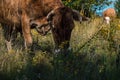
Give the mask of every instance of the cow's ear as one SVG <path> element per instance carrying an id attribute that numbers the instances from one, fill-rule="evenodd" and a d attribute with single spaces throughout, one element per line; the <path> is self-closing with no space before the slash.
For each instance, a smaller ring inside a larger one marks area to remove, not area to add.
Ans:
<path id="1" fill-rule="evenodd" d="M 73 19 L 77 21 L 83 22 L 82 21 L 82 17 L 78 11 L 76 10 L 72 10 Z"/>

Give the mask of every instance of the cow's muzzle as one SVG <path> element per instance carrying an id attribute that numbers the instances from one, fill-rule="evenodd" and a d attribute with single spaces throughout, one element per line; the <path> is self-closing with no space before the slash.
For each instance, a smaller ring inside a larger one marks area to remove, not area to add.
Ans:
<path id="1" fill-rule="evenodd" d="M 67 55 L 71 53 L 72 52 L 72 48 L 70 47 L 66 48 L 68 49 L 64 49 L 58 48 L 59 49 L 54 49 L 54 55 L 57 56 L 62 54 Z"/>
<path id="2" fill-rule="evenodd" d="M 36 26 L 37 33 L 38 32 L 40 34 L 44 36 L 51 30 L 51 28 L 49 24 L 42 24 L 44 25 Z"/>
<path id="3" fill-rule="evenodd" d="M 31 28 L 35 28 L 36 30 L 40 35 L 44 36 L 51 30 L 50 23 L 49 22 L 44 24 L 45 23 L 39 23 L 35 21 L 31 21 L 30 24 Z"/>

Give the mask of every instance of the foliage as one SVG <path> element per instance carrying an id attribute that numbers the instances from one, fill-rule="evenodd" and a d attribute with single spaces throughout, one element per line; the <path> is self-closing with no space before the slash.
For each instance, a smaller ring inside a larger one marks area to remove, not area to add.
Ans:
<path id="1" fill-rule="evenodd" d="M 108 0 L 62 0 L 64 4 L 70 7 L 79 11 L 84 15 L 88 17 L 92 17 L 91 16 L 96 10 L 97 9 L 101 8 L 103 5 L 109 5 L 110 3 L 110 1 Z M 99 6 L 100 7 L 95 7 L 95 6 Z"/>
<path id="2" fill-rule="evenodd" d="M 117 16 L 120 17 L 120 0 L 117 0 L 115 4 L 115 7 L 117 12 Z"/>

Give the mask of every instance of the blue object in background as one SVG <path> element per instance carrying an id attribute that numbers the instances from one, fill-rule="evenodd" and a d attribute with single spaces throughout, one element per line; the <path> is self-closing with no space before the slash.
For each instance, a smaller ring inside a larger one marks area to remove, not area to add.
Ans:
<path id="1" fill-rule="evenodd" d="M 113 2 L 110 2 L 112 3 L 108 5 L 104 5 L 99 9 L 97 9 L 95 13 L 96 13 L 96 15 L 102 16 L 103 11 L 104 11 L 109 8 L 114 8 L 114 4 L 116 0 L 108 0 Z M 96 7 L 99 8 L 99 6 Z"/>

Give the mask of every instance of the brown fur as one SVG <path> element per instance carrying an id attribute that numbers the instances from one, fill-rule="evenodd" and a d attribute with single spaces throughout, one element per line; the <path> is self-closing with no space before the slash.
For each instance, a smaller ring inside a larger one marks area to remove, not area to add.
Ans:
<path id="1" fill-rule="evenodd" d="M 2 23 L 2 25 L 5 31 L 6 31 L 4 35 L 9 34 L 10 38 L 5 40 L 10 41 L 11 36 L 13 31 L 21 30 L 25 41 L 25 45 L 26 47 L 31 45 L 32 43 L 31 30 L 30 32 L 31 26 L 31 25 L 35 24 L 35 27 L 38 27 L 38 31 L 41 32 L 39 29 L 39 25 L 44 25 L 48 24 L 47 20 L 48 20 L 50 24 L 51 27 L 52 25 L 52 29 L 53 37 L 55 42 L 55 46 L 56 48 L 60 48 L 67 49 L 69 46 L 70 38 L 72 30 L 74 27 L 74 22 L 73 20 L 81 21 L 81 17 L 79 13 L 79 12 L 76 11 L 64 6 L 61 0 L 0 0 L 0 23 Z M 50 17 L 50 20 L 49 17 L 48 17 L 52 10 L 55 14 Z M 47 28 L 49 29 L 48 26 Z M 47 15 L 47 19 L 46 18 Z M 45 27 L 44 29 L 46 29 Z"/>
<path id="2" fill-rule="evenodd" d="M 112 19 L 116 18 L 116 13 L 115 9 L 111 8 L 109 8 L 103 12 L 103 19 L 105 23 L 109 24 L 111 20 L 114 20 Z"/>
<path id="3" fill-rule="evenodd" d="M 111 8 L 109 8 L 103 12 L 103 17 L 107 17 L 105 16 L 109 17 L 114 18 L 116 17 L 116 13 L 115 9 Z"/>
<path id="4" fill-rule="evenodd" d="M 46 17 L 43 17 L 43 18 L 31 20 L 30 23 L 31 28 L 36 28 L 36 30 L 37 30 L 39 34 L 44 36 L 49 32 L 51 28 L 48 21 Z M 41 23 L 42 23 L 42 24 L 41 25 Z M 45 27 L 42 27 L 43 26 Z"/>
<path id="5" fill-rule="evenodd" d="M 17 29 L 17 27 L 22 30 L 23 36 L 25 41 L 25 45 L 26 47 L 31 45 L 32 44 L 32 40 L 30 28 L 30 20 L 37 19 L 41 19 L 47 15 L 50 11 L 58 7 L 60 7 L 64 5 L 61 2 L 61 0 L 0 0 L 0 22 L 2 25 L 5 31 L 4 33 L 6 37 L 7 35 L 8 34 L 9 34 L 8 36 L 10 36 L 9 39 L 7 37 L 4 38 L 9 42 L 11 38 L 12 34 L 13 31 Z M 40 21 L 38 22 L 42 24 L 44 24 L 43 22 L 41 23 Z"/>
<path id="6" fill-rule="evenodd" d="M 58 48 L 62 48 L 61 47 L 64 49 L 67 49 L 69 46 L 70 39 L 72 30 L 74 28 L 73 15 L 72 10 L 70 8 L 66 7 L 62 7 L 55 10 L 55 15 L 53 16 L 53 20 L 52 24 L 54 24 L 54 28 L 52 28 L 52 31 L 55 43 L 56 43 L 56 46 L 54 47 Z"/>

